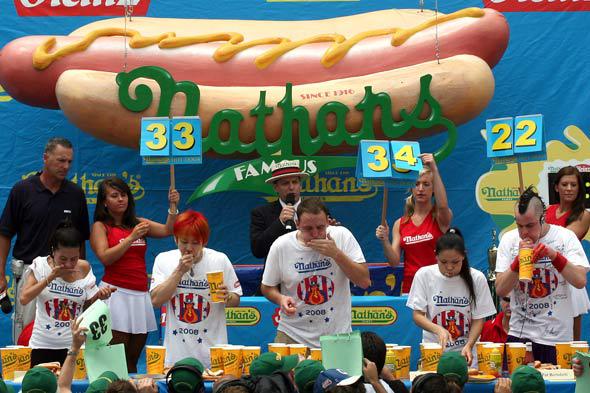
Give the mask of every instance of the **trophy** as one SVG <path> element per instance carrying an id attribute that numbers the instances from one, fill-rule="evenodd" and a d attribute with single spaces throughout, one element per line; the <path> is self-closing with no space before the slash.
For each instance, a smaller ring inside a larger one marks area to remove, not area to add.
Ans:
<path id="1" fill-rule="evenodd" d="M 488 261 L 488 270 L 487 279 L 491 294 L 495 305 L 498 310 L 499 304 L 499 300 L 496 295 L 495 285 L 496 275 L 495 268 L 496 270 L 497 246 L 497 234 L 496 229 L 492 229 L 492 239 L 491 244 L 487 251 Z"/>

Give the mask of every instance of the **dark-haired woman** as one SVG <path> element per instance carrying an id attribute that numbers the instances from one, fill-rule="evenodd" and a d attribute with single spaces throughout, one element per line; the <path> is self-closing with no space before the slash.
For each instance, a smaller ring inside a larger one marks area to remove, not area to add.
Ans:
<path id="1" fill-rule="evenodd" d="M 472 357 L 472 348 L 480 334 L 485 318 L 496 313 L 485 276 L 479 271 L 469 267 L 464 241 L 458 230 L 452 229 L 437 240 L 435 252 L 438 264 L 421 268 L 416 274 L 408 297 L 407 306 L 414 310 L 413 315 L 414 322 L 423 329 L 423 343 L 438 343 L 443 347 L 443 351 L 460 351 L 470 364 Z"/>
<path id="2" fill-rule="evenodd" d="M 109 299 L 109 307 L 111 311 L 113 335 L 112 343 L 124 343 L 128 369 L 130 373 L 137 372 L 137 362 L 145 344 L 148 332 L 157 329 L 155 318 L 148 290 L 148 280 L 146 268 L 145 254 L 147 249 L 146 237 L 162 238 L 171 235 L 176 218 L 179 195 L 176 190 L 170 190 L 168 195 L 169 207 L 166 223 L 162 224 L 143 218 L 137 218 L 135 211 L 135 203 L 129 186 L 120 178 L 112 177 L 102 181 L 99 186 L 93 224 L 90 238 L 91 248 L 106 268 L 101 284 L 117 288 L 117 292 Z"/>
<path id="3" fill-rule="evenodd" d="M 560 169 L 557 173 L 554 185 L 558 203 L 548 206 L 546 213 L 546 222 L 550 224 L 557 225 L 568 228 L 574 232 L 580 241 L 586 236 L 590 227 L 590 212 L 585 209 L 585 199 L 586 191 L 582 177 L 578 169 L 573 166 L 567 166 Z M 570 285 L 573 296 L 574 326 L 574 340 L 581 340 L 581 315 L 587 313 L 590 308 L 590 302 L 587 292 L 585 288 L 578 289 Z"/>
<path id="4" fill-rule="evenodd" d="M 78 231 L 69 224 L 60 224 L 50 239 L 50 255 L 34 258 L 30 268 L 32 274 L 28 275 L 20 296 L 21 304 L 27 304 L 36 299 L 36 310 L 35 323 L 30 341 L 31 353 L 31 367 L 41 363 L 57 361 L 63 364 L 72 341 L 70 326 L 71 321 L 81 314 L 82 310 L 97 299 L 105 299 L 109 297 L 114 289 L 107 287 L 98 288 L 90 264 L 85 260 L 80 259 L 80 253 L 84 240 Z"/>

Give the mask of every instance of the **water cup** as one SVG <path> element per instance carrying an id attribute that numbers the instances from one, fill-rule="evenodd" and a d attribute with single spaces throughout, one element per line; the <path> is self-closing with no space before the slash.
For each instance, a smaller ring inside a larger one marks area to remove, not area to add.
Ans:
<path id="1" fill-rule="evenodd" d="M 521 365 L 524 365 L 524 361 L 526 353 L 526 344 L 522 343 L 506 343 L 506 351 L 508 371 L 511 375 L 517 367 Z"/>
<path id="2" fill-rule="evenodd" d="M 164 374 L 164 365 L 166 352 L 166 348 L 164 346 L 146 345 L 146 370 L 148 374 Z"/>
<path id="3" fill-rule="evenodd" d="M 260 354 L 261 350 L 260 346 L 246 346 L 242 348 L 242 368 L 243 374 L 250 374 L 250 366 L 254 359 L 256 359 Z"/>
<path id="4" fill-rule="evenodd" d="M 410 373 L 410 364 L 411 350 L 411 346 L 397 346 L 392 348 L 392 349 L 395 354 L 395 370 L 394 377 L 397 379 L 409 379 Z"/>
<path id="5" fill-rule="evenodd" d="M 313 360 L 322 361 L 322 355 L 321 348 L 311 348 L 310 351 L 310 358 Z"/>
<path id="6" fill-rule="evenodd" d="M 206 273 L 211 295 L 211 301 L 215 303 L 224 302 L 224 300 L 218 293 L 219 289 L 223 284 L 223 271 L 214 271 Z"/>
<path id="7" fill-rule="evenodd" d="M 221 346 L 211 346 L 210 349 L 211 371 L 215 372 L 224 369 L 223 362 L 223 347 Z"/>
<path id="8" fill-rule="evenodd" d="M 237 378 L 241 378 L 242 374 L 242 346 L 233 346 L 229 347 L 222 347 L 223 359 L 223 367 L 225 375 L 232 375 Z"/>
<path id="9" fill-rule="evenodd" d="M 519 248 L 519 280 L 523 282 L 529 282 L 532 280 L 533 266 L 532 256 L 533 254 L 533 249 L 529 248 Z"/>
<path id="10" fill-rule="evenodd" d="M 286 356 L 290 355 L 290 349 L 288 345 L 283 343 L 268 343 L 268 351 L 276 353 L 282 356 Z"/>
<path id="11" fill-rule="evenodd" d="M 421 359 L 422 371 L 431 371 L 436 372 L 439 360 L 442 355 L 443 350 L 441 344 L 431 343 L 423 343 L 421 347 Z"/>

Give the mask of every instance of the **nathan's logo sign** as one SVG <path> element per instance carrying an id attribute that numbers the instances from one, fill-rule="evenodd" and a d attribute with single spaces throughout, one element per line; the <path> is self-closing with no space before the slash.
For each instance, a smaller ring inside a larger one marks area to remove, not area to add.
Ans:
<path id="1" fill-rule="evenodd" d="M 501 12 L 532 12 L 539 11 L 543 12 L 566 11 L 590 11 L 590 2 L 587 0 L 483 0 L 484 7 L 494 9 Z"/>
<path id="2" fill-rule="evenodd" d="M 260 313 L 257 308 L 251 307 L 228 307 L 225 311 L 226 317 L 226 321 L 228 326 L 250 326 L 257 325 L 261 318 Z"/>
<path id="3" fill-rule="evenodd" d="M 85 172 L 81 174 L 77 174 L 70 180 L 74 183 L 79 185 L 85 193 L 88 204 L 96 204 L 96 198 L 98 191 L 98 186 L 103 179 L 108 177 L 117 176 L 123 179 L 129 186 L 135 201 L 142 199 L 145 194 L 145 190 L 140 182 L 141 175 L 139 174 L 133 175 L 126 171 L 124 171 L 119 174 L 113 173 L 102 173 L 90 172 L 92 173 Z"/>
<path id="4" fill-rule="evenodd" d="M 369 306 L 365 307 L 352 307 L 352 326 L 361 325 L 375 325 L 380 326 L 393 324 L 397 319 L 397 313 L 394 308 L 387 306 Z"/>
<path id="5" fill-rule="evenodd" d="M 19 16 L 121 16 L 125 15 L 125 7 L 127 6 L 130 12 L 135 16 L 146 16 L 149 6 L 150 0 L 14 0 L 15 7 Z"/>
<path id="6" fill-rule="evenodd" d="M 493 202 L 494 201 L 516 201 L 519 197 L 520 193 L 518 187 L 493 187 L 484 187 L 480 189 L 481 197 L 487 201 Z"/>

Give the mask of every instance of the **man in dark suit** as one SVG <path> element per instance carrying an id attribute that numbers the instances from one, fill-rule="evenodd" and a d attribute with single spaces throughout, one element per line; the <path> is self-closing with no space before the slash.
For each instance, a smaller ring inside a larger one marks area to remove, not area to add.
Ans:
<path id="1" fill-rule="evenodd" d="M 296 220 L 296 210 L 301 200 L 300 196 L 301 186 L 301 178 L 309 176 L 299 168 L 299 160 L 284 160 L 272 166 L 271 177 L 265 181 L 272 184 L 274 189 L 278 196 L 277 201 L 256 207 L 251 211 L 250 234 L 250 242 L 252 254 L 258 258 L 266 258 L 272 243 L 280 236 L 296 229 L 294 225 L 289 228 L 289 224 Z"/>

